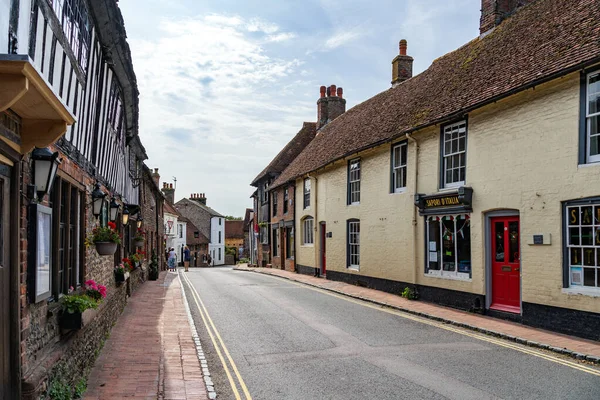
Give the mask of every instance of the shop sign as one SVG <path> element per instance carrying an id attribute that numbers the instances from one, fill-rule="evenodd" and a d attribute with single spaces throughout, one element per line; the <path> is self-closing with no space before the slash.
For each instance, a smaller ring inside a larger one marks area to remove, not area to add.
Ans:
<path id="1" fill-rule="evenodd" d="M 469 187 L 460 187 L 457 191 L 448 193 L 427 195 L 423 194 L 415 194 L 415 206 L 418 207 L 421 214 L 430 214 L 434 211 L 439 214 L 445 211 L 450 212 L 468 212 L 472 211 L 472 200 L 473 190 Z"/>

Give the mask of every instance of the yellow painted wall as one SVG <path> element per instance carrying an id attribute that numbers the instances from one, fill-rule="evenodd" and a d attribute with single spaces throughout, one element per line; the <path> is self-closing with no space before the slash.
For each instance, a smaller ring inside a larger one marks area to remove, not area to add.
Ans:
<path id="1" fill-rule="evenodd" d="M 485 258 L 485 212 L 502 209 L 519 209 L 521 227 L 522 301 L 596 312 L 600 312 L 600 297 L 569 293 L 562 288 L 562 201 L 600 195 L 600 164 L 578 167 L 579 101 L 579 74 L 575 73 L 472 112 L 468 117 L 466 185 L 474 189 L 471 222 L 472 280 L 452 280 L 424 275 L 424 218 L 417 214 L 416 243 L 413 238 L 415 146 L 409 142 L 408 157 L 407 187 L 404 193 L 390 195 L 390 143 L 361 153 L 361 205 L 346 206 L 347 160 L 341 161 L 313 175 L 310 210 L 302 210 L 302 190 L 297 190 L 296 198 L 297 264 L 318 267 L 319 235 L 315 231 L 315 245 L 311 247 L 301 246 L 301 223 L 303 215 L 316 215 L 315 229 L 320 221 L 327 221 L 327 229 L 334 237 L 327 239 L 327 269 L 480 294 L 486 293 Z M 431 194 L 439 192 L 439 151 L 440 127 L 436 126 L 417 132 L 413 135 L 418 141 L 418 193 Z M 350 218 L 359 218 L 361 223 L 360 272 L 346 269 L 346 220 Z M 552 234 L 552 244 L 548 246 L 531 246 L 526 243 L 532 234 Z M 302 187 L 302 180 L 297 180 L 297 187 Z M 416 264 L 413 251 L 416 247 Z"/>

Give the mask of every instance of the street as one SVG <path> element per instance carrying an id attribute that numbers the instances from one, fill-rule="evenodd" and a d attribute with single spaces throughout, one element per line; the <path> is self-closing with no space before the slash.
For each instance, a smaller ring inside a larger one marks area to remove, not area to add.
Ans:
<path id="1" fill-rule="evenodd" d="M 233 270 L 229 267 L 207 269 L 193 269 L 181 275 L 186 294 L 204 350 L 218 397 L 222 399 L 398 399 L 600 399 L 600 370 L 548 353 L 507 342 L 403 314 L 399 312 L 270 276 Z"/>

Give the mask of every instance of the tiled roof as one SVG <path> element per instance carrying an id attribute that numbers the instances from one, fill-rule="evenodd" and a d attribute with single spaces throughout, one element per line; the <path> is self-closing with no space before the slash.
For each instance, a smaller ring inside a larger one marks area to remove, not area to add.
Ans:
<path id="1" fill-rule="evenodd" d="M 259 181 L 270 174 L 275 176 L 281 173 L 315 137 L 316 131 L 316 123 L 308 122 L 304 122 L 302 128 L 275 157 L 263 171 L 261 171 L 251 183 L 252 186 L 257 186 Z"/>
<path id="2" fill-rule="evenodd" d="M 165 199 L 163 206 L 164 213 L 165 212 L 167 212 L 178 217 L 181 217 L 181 215 L 177 209 L 167 200 Z"/>
<path id="3" fill-rule="evenodd" d="M 251 215 L 253 211 L 253 209 L 251 208 L 246 208 L 244 220 L 244 224 L 243 228 L 245 232 L 246 230 L 247 232 L 249 224 L 251 220 Z"/>
<path id="4" fill-rule="evenodd" d="M 203 234 L 199 230 L 193 223 L 187 222 L 186 228 L 186 232 L 187 236 L 186 241 L 188 245 L 193 245 L 208 244 L 209 242 L 208 238 Z M 196 233 L 199 237 L 194 237 Z"/>
<path id="5" fill-rule="evenodd" d="M 244 238 L 244 220 L 225 220 L 225 238 Z"/>
<path id="6" fill-rule="evenodd" d="M 459 117 L 469 111 L 516 92 L 600 61 L 600 8 L 597 0 L 538 0 L 526 6 L 502 23 L 486 36 L 476 38 L 462 47 L 434 61 L 426 71 L 357 105 L 324 127 L 315 138 L 270 187 L 272 188 L 362 150 L 391 140 L 413 130 Z"/>
<path id="7" fill-rule="evenodd" d="M 224 217 L 224 216 L 211 208 L 195 200 L 185 198 L 180 200 L 175 204 L 176 207 L 184 203 L 188 204 L 192 204 L 204 210 L 209 214 L 214 217 Z"/>

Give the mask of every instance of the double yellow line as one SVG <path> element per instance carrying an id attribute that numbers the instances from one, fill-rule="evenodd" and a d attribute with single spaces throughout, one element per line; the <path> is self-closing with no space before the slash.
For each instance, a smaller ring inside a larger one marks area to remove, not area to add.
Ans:
<path id="1" fill-rule="evenodd" d="M 236 400 L 242 399 L 236 383 L 231 371 L 232 370 L 246 400 L 253 400 L 243 379 L 240 374 L 238 369 L 222 339 L 198 293 L 185 273 L 178 275 L 185 280 L 189 287 L 200 314 L 202 320 L 208 333 L 219 358 L 222 364 L 233 392 L 235 396 Z"/>
<path id="2" fill-rule="evenodd" d="M 366 307 L 381 311 L 404 318 L 470 337 L 524 353 L 584 372 L 600 377 L 600 370 L 575 362 L 561 358 L 527 347 L 509 342 L 505 340 L 495 338 L 485 335 L 471 332 L 463 328 L 459 328 L 443 323 L 438 322 L 397 310 L 359 300 L 322 289 L 313 287 L 300 283 L 290 281 L 291 283 L 334 297 Z"/>

